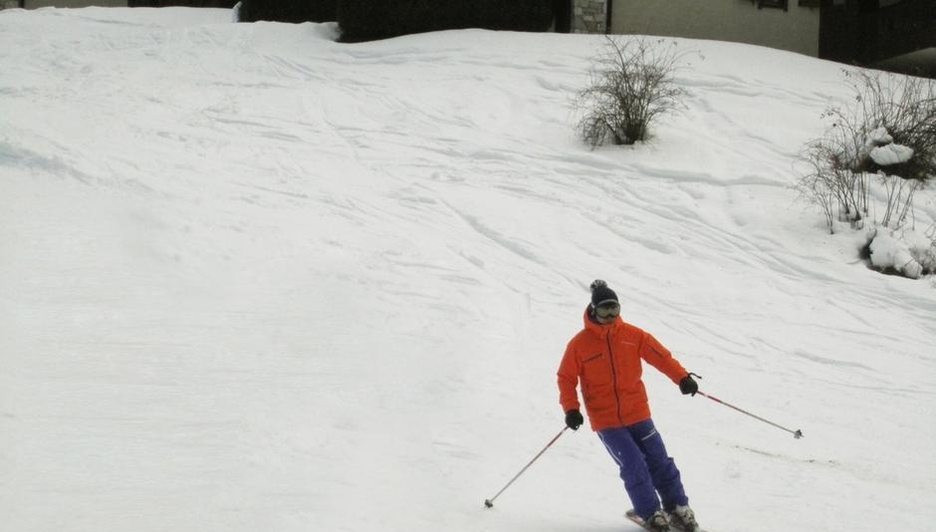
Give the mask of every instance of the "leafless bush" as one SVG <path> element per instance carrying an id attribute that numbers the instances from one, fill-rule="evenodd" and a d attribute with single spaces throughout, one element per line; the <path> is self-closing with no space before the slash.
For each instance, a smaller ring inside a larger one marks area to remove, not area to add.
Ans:
<path id="1" fill-rule="evenodd" d="M 913 197 L 921 181 L 904 179 L 897 176 L 886 176 L 882 179 L 887 193 L 885 208 L 881 220 L 881 224 L 885 227 L 894 227 L 899 228 L 904 226 L 912 212 Z"/>
<path id="2" fill-rule="evenodd" d="M 676 52 L 676 42 L 659 39 L 608 37 L 605 46 L 598 54 L 591 68 L 589 85 L 578 94 L 573 105 L 584 113 L 577 126 L 582 140 L 594 148 L 610 141 L 615 145 L 630 144 L 647 139 L 649 125 L 660 115 L 677 107 L 684 91 L 676 85 L 673 77 L 680 54 Z"/>
<path id="3" fill-rule="evenodd" d="M 936 179 L 936 80 L 916 77 L 895 75 L 869 70 L 846 73 L 855 92 L 855 110 L 862 121 L 853 125 L 866 137 L 871 131 L 884 127 L 891 136 L 894 144 L 905 146 L 913 149 L 913 157 L 904 163 L 886 168 L 887 173 L 919 181 Z M 876 171 L 884 169 L 866 156 L 861 161 L 864 171 Z M 844 118 L 837 109 L 832 114 Z"/>
<path id="4" fill-rule="evenodd" d="M 810 171 L 800 179 L 797 187 L 800 192 L 819 206 L 823 211 L 828 227 L 832 232 L 835 220 L 859 223 L 868 213 L 869 192 L 866 174 L 855 171 L 851 158 L 844 155 L 848 150 L 850 142 L 848 135 L 841 135 L 841 129 L 833 131 L 825 137 L 808 144 L 801 156 Z"/>
<path id="5" fill-rule="evenodd" d="M 822 116 L 832 121 L 824 136 L 808 143 L 801 154 L 807 170 L 796 187 L 823 210 L 829 230 L 833 232 L 836 219 L 859 227 L 870 214 L 871 178 L 876 175 L 887 194 L 881 224 L 887 227 L 901 227 L 912 215 L 912 201 L 919 184 L 928 179 L 936 179 L 936 84 L 931 80 L 869 71 L 845 72 L 855 92 L 854 102 L 848 106 L 828 108 Z"/>

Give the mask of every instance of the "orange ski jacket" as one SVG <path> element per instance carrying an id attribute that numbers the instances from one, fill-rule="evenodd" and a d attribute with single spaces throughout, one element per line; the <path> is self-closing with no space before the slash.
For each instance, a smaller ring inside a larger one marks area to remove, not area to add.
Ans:
<path id="1" fill-rule="evenodd" d="M 642 359 L 659 370 L 677 384 L 689 374 L 666 348 L 650 334 L 618 317 L 610 324 L 599 324 L 590 320 L 587 308 L 583 319 L 585 326 L 568 344 L 557 373 L 560 396 L 559 400 L 564 412 L 580 408 L 576 386 L 581 383 L 582 396 L 591 426 L 594 431 L 631 425 L 649 419 L 651 415 L 646 391 L 642 378 Z"/>

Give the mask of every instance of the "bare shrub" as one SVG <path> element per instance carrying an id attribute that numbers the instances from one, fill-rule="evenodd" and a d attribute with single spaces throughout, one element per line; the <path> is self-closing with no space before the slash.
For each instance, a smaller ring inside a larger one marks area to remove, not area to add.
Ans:
<path id="1" fill-rule="evenodd" d="M 936 179 L 936 81 L 868 71 L 845 72 L 856 94 L 850 105 L 829 108 L 822 116 L 832 120 L 823 137 L 809 142 L 800 155 L 807 168 L 796 187 L 823 210 L 829 230 L 834 233 L 837 221 L 848 223 L 853 228 L 867 231 L 868 243 L 860 252 L 871 268 L 881 272 L 916 278 L 936 272 L 936 239 L 932 227 L 924 234 L 914 230 L 913 195 L 926 181 Z"/>
<path id="2" fill-rule="evenodd" d="M 834 230 L 834 221 L 847 221 L 853 224 L 859 223 L 868 213 L 868 190 L 866 174 L 854 171 L 851 159 L 846 156 L 849 140 L 847 135 L 841 135 L 841 129 L 807 145 L 801 156 L 809 170 L 798 182 L 797 189 L 822 209 L 830 232 Z"/>
<path id="3" fill-rule="evenodd" d="M 862 120 L 854 125 L 865 136 L 879 128 L 884 128 L 890 135 L 894 144 L 905 146 L 913 150 L 913 157 L 898 166 L 887 167 L 887 173 L 919 181 L 936 179 L 936 80 L 909 76 L 903 76 L 868 70 L 862 70 L 855 72 L 845 72 L 855 92 L 855 111 Z M 866 156 L 859 161 L 865 171 L 875 172 L 884 168 Z M 833 110 L 834 117 L 839 110 Z"/>
<path id="4" fill-rule="evenodd" d="M 885 203 L 884 212 L 881 219 L 881 224 L 885 227 L 893 227 L 898 228 L 903 227 L 906 223 L 908 218 L 912 213 L 913 196 L 920 184 L 920 181 L 903 179 L 897 176 L 884 176 L 883 183 L 887 193 Z"/>
<path id="5" fill-rule="evenodd" d="M 912 214 L 912 197 L 921 182 L 936 178 L 936 84 L 931 80 L 869 71 L 845 72 L 849 83 L 855 91 L 854 103 L 841 107 L 829 107 L 822 116 L 833 121 L 823 136 L 808 143 L 801 154 L 807 170 L 796 185 L 799 191 L 822 208 L 830 232 L 834 232 L 834 221 L 847 222 L 859 228 L 870 214 L 871 177 L 876 176 L 886 191 L 882 222 L 885 227 L 901 227 Z"/>
<path id="6" fill-rule="evenodd" d="M 644 37 L 628 38 L 606 36 L 606 44 L 596 57 L 590 71 L 590 81 L 588 86 L 577 94 L 573 106 L 584 113 L 577 126 L 582 140 L 594 148 L 610 141 L 616 145 L 632 144 L 647 139 L 649 126 L 658 116 L 679 106 L 684 91 L 674 83 L 674 73 L 681 54 L 677 53 L 675 42 L 661 39 L 650 40 Z"/>

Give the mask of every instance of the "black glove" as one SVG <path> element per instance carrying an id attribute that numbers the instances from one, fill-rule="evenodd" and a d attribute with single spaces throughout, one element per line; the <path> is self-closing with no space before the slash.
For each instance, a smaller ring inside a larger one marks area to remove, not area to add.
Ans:
<path id="1" fill-rule="evenodd" d="M 680 381 L 679 386 L 680 390 L 683 395 L 690 395 L 694 396 L 698 391 L 699 386 L 697 382 L 692 378 L 692 372 Z"/>
<path id="2" fill-rule="evenodd" d="M 584 418 L 578 409 L 573 409 L 566 412 L 565 421 L 566 426 L 573 430 L 577 430 L 584 422 Z"/>

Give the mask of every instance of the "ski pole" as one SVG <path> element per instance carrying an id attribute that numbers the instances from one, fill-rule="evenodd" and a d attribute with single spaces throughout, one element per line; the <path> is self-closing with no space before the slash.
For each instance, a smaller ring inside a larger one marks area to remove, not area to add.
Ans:
<path id="1" fill-rule="evenodd" d="M 568 428 L 568 426 L 566 426 L 531 460 L 493 497 L 484 501 L 485 508 L 489 508 L 493 507 L 493 501 L 499 496 L 537 460 L 547 449 L 553 445 Z"/>
<path id="2" fill-rule="evenodd" d="M 794 438 L 797 439 L 804 437 L 801 430 L 792 430 L 746 411 L 736 406 L 730 404 L 708 394 L 698 391 L 697 393 L 718 403 L 733 409 L 744 414 L 780 429 L 793 434 Z"/>

